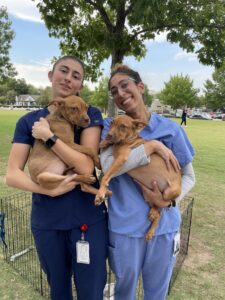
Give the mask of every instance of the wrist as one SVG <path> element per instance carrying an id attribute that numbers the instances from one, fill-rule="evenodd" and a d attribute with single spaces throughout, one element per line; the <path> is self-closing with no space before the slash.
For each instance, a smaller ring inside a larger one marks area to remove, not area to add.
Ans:
<path id="1" fill-rule="evenodd" d="M 155 145 L 154 141 L 148 141 L 148 142 L 144 144 L 144 149 L 147 156 L 149 156 L 153 153 L 155 152 Z"/>
<path id="2" fill-rule="evenodd" d="M 54 136 L 53 132 L 49 131 L 45 133 L 42 138 L 41 138 L 43 142 L 45 142 L 53 136 Z"/>
<path id="3" fill-rule="evenodd" d="M 45 144 L 48 148 L 52 148 L 55 144 L 58 138 L 57 136 L 53 134 L 53 135 L 44 142 Z"/>

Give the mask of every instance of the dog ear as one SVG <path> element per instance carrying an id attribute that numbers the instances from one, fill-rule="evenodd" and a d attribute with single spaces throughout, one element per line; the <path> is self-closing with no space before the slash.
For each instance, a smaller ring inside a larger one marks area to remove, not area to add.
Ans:
<path id="1" fill-rule="evenodd" d="M 147 123 L 139 120 L 132 120 L 132 121 L 134 125 L 137 130 L 141 130 L 142 129 L 148 125 Z"/>
<path id="2" fill-rule="evenodd" d="M 55 105 L 57 106 L 55 107 L 63 106 L 64 106 L 64 105 L 66 101 L 64 98 L 58 98 L 60 97 L 57 98 L 53 100 L 54 104 Z"/>

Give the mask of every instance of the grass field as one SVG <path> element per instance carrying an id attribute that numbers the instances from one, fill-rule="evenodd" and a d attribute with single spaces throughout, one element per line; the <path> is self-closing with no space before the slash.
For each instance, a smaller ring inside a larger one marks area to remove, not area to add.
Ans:
<path id="1" fill-rule="evenodd" d="M 194 161 L 197 183 L 191 194 L 195 199 L 190 240 L 189 253 L 179 274 L 173 287 L 168 300 L 216 300 L 225 300 L 225 270 L 224 266 L 225 258 L 225 157 L 225 122 L 218 121 L 188 120 L 188 126 L 185 130 L 195 149 L 196 153 Z M 16 191 L 13 189 L 8 189 L 3 182 L 8 154 L 11 146 L 12 135 L 16 120 L 26 112 L 0 110 L 0 195 L 8 194 Z M 10 269 L 8 265 L 3 262 L 0 255 L 1 270 L 0 293 L 0 299 L 10 300 L 13 299 L 25 300 L 34 299 L 42 299 L 39 295 L 32 291 L 30 287 Z M 175 121 L 180 122 L 177 118 Z"/>

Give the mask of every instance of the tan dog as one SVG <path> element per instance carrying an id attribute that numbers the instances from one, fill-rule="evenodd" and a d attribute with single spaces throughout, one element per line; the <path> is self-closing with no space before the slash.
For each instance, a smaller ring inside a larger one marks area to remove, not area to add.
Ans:
<path id="1" fill-rule="evenodd" d="M 126 115 L 115 116 L 112 122 L 108 133 L 105 139 L 100 144 L 100 148 L 105 148 L 111 145 L 113 146 L 113 155 L 115 159 L 111 166 L 102 179 L 99 191 L 95 199 L 95 204 L 98 205 L 104 200 L 105 194 L 110 180 L 121 168 L 128 158 L 131 149 L 136 147 L 141 144 L 147 142 L 138 136 L 138 132 L 147 125 L 147 124 L 138 120 L 135 120 Z M 156 181 L 160 190 L 163 194 L 163 198 L 166 200 L 173 200 L 181 193 L 181 176 L 180 172 L 176 172 L 172 167 L 169 172 L 164 161 L 158 154 L 151 155 L 151 160 L 149 164 L 136 168 L 128 172 L 128 174 L 148 188 L 152 189 L 152 182 Z M 154 234 L 160 218 L 160 210 L 155 206 L 153 204 L 149 214 L 149 218 L 152 222 L 152 225 L 147 234 L 145 239 L 150 240 Z"/>
<path id="2" fill-rule="evenodd" d="M 97 166 L 100 167 L 99 157 L 98 156 L 93 149 L 74 143 L 74 127 L 76 126 L 87 127 L 90 122 L 87 112 L 88 105 L 83 100 L 83 99 L 77 96 L 70 96 L 57 102 L 57 108 L 53 113 L 49 114 L 46 118 L 49 123 L 51 131 L 61 139 L 61 140 L 72 148 L 91 157 Z M 52 189 L 58 186 L 58 184 L 64 180 L 69 173 L 68 170 L 75 170 L 77 165 L 68 166 L 50 149 L 45 145 L 43 141 L 36 139 L 28 161 L 28 167 L 32 180 L 45 188 Z M 90 184 L 95 182 L 95 177 L 91 175 L 77 175 L 76 181 Z M 50 104 L 54 104 L 54 102 Z"/>

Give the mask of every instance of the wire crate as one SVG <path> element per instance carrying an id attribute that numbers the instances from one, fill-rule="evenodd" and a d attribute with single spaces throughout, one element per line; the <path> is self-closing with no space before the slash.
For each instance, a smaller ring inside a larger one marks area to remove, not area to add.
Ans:
<path id="1" fill-rule="evenodd" d="M 0 198 L 0 212 L 4 220 L 5 241 L 6 245 L 3 244 L 3 252 L 4 258 L 8 264 L 12 266 L 22 277 L 32 285 L 34 289 L 40 293 L 44 298 L 49 299 L 49 288 L 46 277 L 40 266 L 32 235 L 30 228 L 31 202 L 31 194 L 23 192 L 22 193 L 14 194 Z M 181 246 L 173 272 L 169 287 L 169 293 L 173 285 L 185 258 L 188 253 L 188 249 L 191 225 L 193 203 L 195 199 L 191 198 L 185 198 L 181 203 L 182 224 L 181 227 Z M 113 294 L 115 279 L 114 275 L 108 266 L 108 280 L 104 295 L 104 300 L 114 300 Z M 144 298 L 141 277 L 137 287 L 137 300 L 141 300 Z M 73 295 L 76 295 L 75 290 Z"/>

